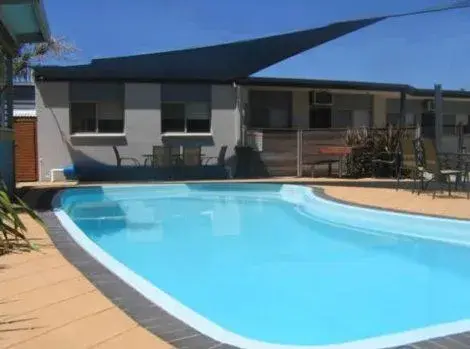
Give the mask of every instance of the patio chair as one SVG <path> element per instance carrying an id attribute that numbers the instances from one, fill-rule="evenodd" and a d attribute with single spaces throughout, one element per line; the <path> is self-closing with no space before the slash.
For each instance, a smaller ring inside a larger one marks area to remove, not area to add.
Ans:
<path id="1" fill-rule="evenodd" d="M 121 157 L 119 152 L 117 148 L 117 146 L 112 146 L 114 154 L 115 154 L 117 167 L 121 167 L 123 163 L 123 162 L 127 161 L 132 163 L 135 166 L 140 166 L 140 162 L 135 158 L 129 157 Z"/>
<path id="2" fill-rule="evenodd" d="M 439 184 L 447 184 L 449 196 L 451 196 L 452 184 L 451 177 L 454 176 L 456 184 L 457 185 L 462 175 L 462 170 L 448 168 L 447 158 L 441 160 L 440 156 L 445 156 L 445 154 L 438 154 L 432 140 L 430 139 L 424 139 L 421 143 L 423 151 L 423 170 L 420 177 L 421 183 L 421 188 L 427 188 L 431 182 L 435 182 Z M 435 189 L 432 196 L 435 197 Z M 442 186 L 440 191 L 443 191 Z"/>
<path id="3" fill-rule="evenodd" d="M 202 147 L 199 146 L 195 147 L 183 147 L 183 164 L 186 166 L 199 166 L 202 164 L 201 159 L 201 148 Z"/>
<path id="4" fill-rule="evenodd" d="M 179 154 L 179 148 L 177 148 L 165 145 L 154 145 L 152 148 L 152 167 L 171 167 L 175 162 L 175 155 Z"/>
<path id="5" fill-rule="evenodd" d="M 397 160 L 398 164 L 397 169 L 397 183 L 396 190 L 398 190 L 400 185 L 400 181 L 402 177 L 403 171 L 409 171 L 413 180 L 413 185 L 412 192 L 414 192 L 416 188 L 417 175 L 422 172 L 423 168 L 421 165 L 418 154 L 417 144 L 417 140 L 407 139 L 402 139 L 399 144 L 399 157 Z"/>
<path id="6" fill-rule="evenodd" d="M 229 178 L 233 178 L 232 171 L 230 167 L 226 165 L 226 154 L 228 147 L 227 145 L 223 145 L 220 149 L 218 156 L 208 157 L 204 157 L 203 161 L 203 165 L 211 165 L 211 163 L 214 163 L 214 165 L 220 166 L 224 168 Z"/>
<path id="7" fill-rule="evenodd" d="M 225 145 L 220 148 L 220 150 L 218 156 L 206 157 L 204 157 L 203 165 L 208 165 L 212 162 L 220 166 L 225 166 L 225 160 L 226 154 L 228 147 L 229 146 Z"/>
<path id="8" fill-rule="evenodd" d="M 398 177 L 399 158 L 399 152 L 398 151 L 394 152 L 384 152 L 377 154 L 377 156 L 373 158 L 372 159 L 371 161 L 373 169 L 372 168 L 373 176 L 377 178 L 377 173 L 380 166 L 387 166 L 390 170 L 390 168 L 393 169 L 393 173 Z"/>

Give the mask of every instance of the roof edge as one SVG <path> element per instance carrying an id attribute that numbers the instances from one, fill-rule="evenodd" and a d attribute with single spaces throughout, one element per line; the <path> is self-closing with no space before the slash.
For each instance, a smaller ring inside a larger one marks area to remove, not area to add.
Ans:
<path id="1" fill-rule="evenodd" d="M 139 78 L 109 78 L 105 77 L 89 78 L 85 78 L 78 76 L 71 78 L 66 78 L 60 77 L 56 78 L 44 77 L 35 70 L 35 82 L 83 82 L 98 83 L 102 82 L 135 83 L 158 83 L 213 84 L 238 84 L 244 86 L 299 87 L 315 89 L 330 89 L 364 91 L 393 92 L 404 92 L 410 96 L 421 97 L 434 97 L 434 90 L 426 88 L 417 88 L 407 84 L 381 82 L 361 81 L 337 80 L 270 77 L 250 77 L 227 80 L 207 79 L 197 79 Z M 462 90 L 443 90 L 443 96 L 447 98 L 470 98 L 470 91 Z"/>

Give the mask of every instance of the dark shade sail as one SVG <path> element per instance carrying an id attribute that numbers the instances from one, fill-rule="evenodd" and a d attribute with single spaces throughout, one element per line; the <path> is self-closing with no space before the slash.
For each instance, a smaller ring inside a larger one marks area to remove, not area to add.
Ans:
<path id="1" fill-rule="evenodd" d="M 431 12 L 437 12 L 462 7 L 458 5 L 443 7 L 402 14 L 339 22 L 333 23 L 323 27 L 249 40 L 198 48 L 114 58 L 98 59 L 94 60 L 88 65 L 61 67 L 36 67 L 36 75 L 37 79 L 111 79 L 134 80 L 200 80 L 228 82 L 247 77 L 270 66 L 320 45 L 388 18 L 405 16 Z"/>

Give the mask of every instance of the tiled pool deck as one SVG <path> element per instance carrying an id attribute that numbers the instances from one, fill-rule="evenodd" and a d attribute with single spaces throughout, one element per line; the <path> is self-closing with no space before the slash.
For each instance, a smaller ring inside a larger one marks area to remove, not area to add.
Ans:
<path id="1" fill-rule="evenodd" d="M 42 215 L 49 228 L 49 235 L 31 220 L 27 220 L 29 236 L 40 248 L 40 252 L 21 252 L 0 257 L 0 348 L 61 348 L 170 348 L 229 348 L 230 346 L 216 341 L 201 334 L 157 307 L 102 266 L 76 244 L 63 229 L 53 213 L 46 208 L 55 190 L 50 185 L 46 191 L 31 191 L 34 200 L 42 201 Z M 414 195 L 407 191 L 359 186 L 335 186 L 333 181 L 325 189 L 326 194 L 337 199 L 362 205 L 383 207 L 388 209 L 470 219 L 470 203 L 463 194 L 450 198 L 445 197 L 434 199 L 429 195 Z M 398 347 L 400 348 L 453 349 L 470 348 L 470 333 L 464 333 Z"/>

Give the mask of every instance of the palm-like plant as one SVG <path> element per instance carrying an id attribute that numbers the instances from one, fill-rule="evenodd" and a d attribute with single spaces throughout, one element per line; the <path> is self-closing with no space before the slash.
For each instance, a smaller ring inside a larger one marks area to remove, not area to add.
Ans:
<path id="1" fill-rule="evenodd" d="M 44 223 L 40 217 L 23 201 L 19 197 L 15 197 L 15 202 L 11 199 L 7 193 L 7 188 L 3 182 L 0 186 L 0 232 L 2 236 L 0 239 L 3 240 L 3 246 L 2 248 L 4 253 L 9 251 L 12 246 L 12 241 L 23 241 L 29 249 L 38 249 L 34 244 L 30 242 L 26 235 L 27 229 L 21 217 L 20 213 L 27 215 L 44 227 Z"/>

